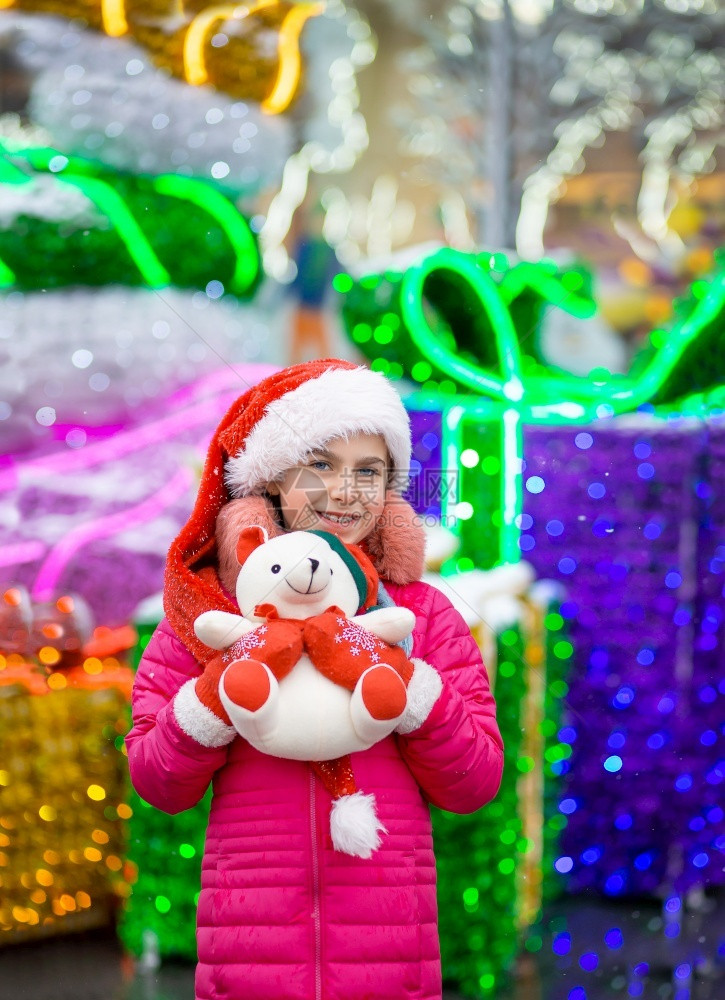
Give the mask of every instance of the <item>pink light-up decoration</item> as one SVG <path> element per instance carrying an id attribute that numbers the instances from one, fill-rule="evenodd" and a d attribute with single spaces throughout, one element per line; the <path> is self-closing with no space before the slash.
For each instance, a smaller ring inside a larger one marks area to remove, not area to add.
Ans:
<path id="1" fill-rule="evenodd" d="M 31 596 L 35 601 L 46 601 L 50 599 L 67 564 L 80 549 L 91 542 L 152 520 L 162 511 L 185 493 L 194 479 L 191 470 L 182 468 L 162 487 L 153 495 L 135 506 L 80 526 L 69 532 L 55 547 L 42 564 L 32 589 Z"/>
<path id="2" fill-rule="evenodd" d="M 42 557 L 47 547 L 41 541 L 28 541 L 20 543 L 2 546 L 0 550 L 0 566 L 15 565 L 32 562 Z"/>
<path id="3" fill-rule="evenodd" d="M 232 402 L 248 388 L 278 368 L 255 365 L 229 371 L 229 379 L 237 384 L 237 391 L 222 393 L 177 413 L 115 435 L 111 438 L 86 447 L 81 450 L 33 459 L 12 465 L 0 473 L 0 493 L 21 485 L 35 474 L 46 475 L 50 473 L 62 475 L 118 459 L 148 446 L 168 439 L 176 434 L 219 418 Z M 203 391 L 212 391 L 212 381 Z M 210 379 L 220 378 L 218 371 Z M 193 385 L 203 384 L 204 380 Z"/>

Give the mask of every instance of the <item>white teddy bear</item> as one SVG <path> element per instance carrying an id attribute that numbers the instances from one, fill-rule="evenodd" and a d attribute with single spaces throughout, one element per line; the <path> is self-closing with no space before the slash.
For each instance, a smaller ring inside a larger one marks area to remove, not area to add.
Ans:
<path id="1" fill-rule="evenodd" d="M 204 612 L 194 623 L 195 633 L 208 646 L 222 651 L 226 666 L 219 683 L 219 697 L 234 727 L 254 747 L 269 755 L 313 762 L 331 761 L 367 748 L 393 732 L 404 720 L 408 706 L 407 687 L 415 667 L 399 646 L 392 646 L 410 635 L 416 618 L 407 608 L 387 607 L 356 613 L 376 600 L 379 578 L 363 552 L 326 532 L 293 532 L 270 539 L 262 527 L 253 526 L 242 531 L 236 551 L 241 566 L 235 587 L 240 616 L 218 611 Z M 333 842 L 338 849 L 366 858 L 380 844 L 373 795 L 345 794 L 334 800 L 331 821 Z"/>

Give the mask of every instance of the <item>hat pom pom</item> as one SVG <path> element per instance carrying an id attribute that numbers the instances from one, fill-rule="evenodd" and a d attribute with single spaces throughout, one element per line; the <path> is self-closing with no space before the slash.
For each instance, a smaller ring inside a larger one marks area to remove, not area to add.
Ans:
<path id="1" fill-rule="evenodd" d="M 331 811 L 330 824 L 333 846 L 337 850 L 350 855 L 366 859 L 370 858 L 373 851 L 377 850 L 381 843 L 379 833 L 387 832 L 385 827 L 380 823 L 375 810 L 375 798 L 373 794 L 365 794 L 359 791 L 352 794 L 344 795 L 334 800 Z"/>

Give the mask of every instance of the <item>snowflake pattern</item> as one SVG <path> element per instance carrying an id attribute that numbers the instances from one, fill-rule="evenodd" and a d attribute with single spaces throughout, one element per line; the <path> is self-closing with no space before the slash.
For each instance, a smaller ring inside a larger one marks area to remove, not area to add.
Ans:
<path id="1" fill-rule="evenodd" d="M 379 656 L 383 645 L 379 639 L 356 623 L 338 616 L 336 620 L 342 631 L 335 638 L 336 643 L 347 642 L 351 656 L 358 656 L 362 651 L 374 657 Z"/>
<path id="2" fill-rule="evenodd" d="M 261 648 L 265 643 L 264 637 L 268 630 L 267 625 L 262 625 L 243 636 L 232 645 L 227 651 L 225 655 L 225 659 L 232 660 L 248 660 L 252 658 L 252 652 L 257 649 Z"/>

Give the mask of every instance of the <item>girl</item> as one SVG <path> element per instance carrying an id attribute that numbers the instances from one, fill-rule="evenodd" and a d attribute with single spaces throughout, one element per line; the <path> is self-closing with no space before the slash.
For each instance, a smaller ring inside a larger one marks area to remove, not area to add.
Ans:
<path id="1" fill-rule="evenodd" d="M 441 1000 L 441 980 L 433 846 L 428 802 L 460 814 L 477 810 L 497 793 L 502 770 L 502 745 L 486 674 L 476 644 L 463 620 L 439 591 L 422 582 L 424 530 L 394 487 L 409 470 L 411 447 L 408 417 L 396 392 L 382 375 L 344 361 L 326 360 L 298 365 L 268 377 L 240 398 L 226 415 L 211 442 L 196 504 L 190 519 L 169 550 L 164 592 L 165 617 L 154 634 L 138 669 L 133 698 L 133 728 L 126 740 L 132 781 L 142 798 L 170 814 L 196 805 L 212 781 L 214 791 L 206 841 L 197 924 L 196 1000 Z M 378 816 L 386 830 L 380 848 L 367 860 L 332 850 L 328 820 L 331 798 L 317 766 L 261 754 L 235 733 L 217 697 L 218 677 L 202 671 L 215 654 L 196 638 L 192 623 L 203 610 L 235 610 L 236 540 L 241 528 L 259 523 L 273 536 L 290 529 L 321 528 L 365 549 L 383 580 L 378 602 L 410 607 L 416 618 L 411 652 L 417 666 L 409 687 L 409 706 L 395 733 L 352 758 L 356 783 L 376 795 Z"/>

